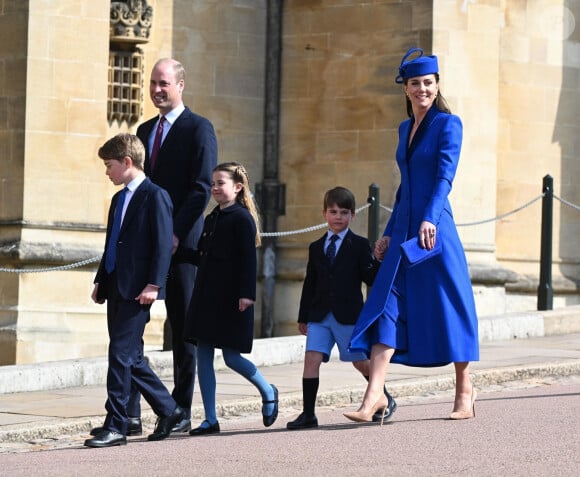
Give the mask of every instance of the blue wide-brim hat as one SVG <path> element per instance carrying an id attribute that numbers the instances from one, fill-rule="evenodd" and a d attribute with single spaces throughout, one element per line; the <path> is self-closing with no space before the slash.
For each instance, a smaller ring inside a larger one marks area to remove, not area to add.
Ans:
<path id="1" fill-rule="evenodd" d="M 437 57 L 433 55 L 423 56 L 423 50 L 420 48 L 410 48 L 403 57 L 399 69 L 399 73 L 395 79 L 396 83 L 401 84 L 406 80 L 413 77 L 421 76 L 438 73 L 438 64 Z M 407 59 L 412 55 L 418 52 L 418 56 L 410 60 Z"/>

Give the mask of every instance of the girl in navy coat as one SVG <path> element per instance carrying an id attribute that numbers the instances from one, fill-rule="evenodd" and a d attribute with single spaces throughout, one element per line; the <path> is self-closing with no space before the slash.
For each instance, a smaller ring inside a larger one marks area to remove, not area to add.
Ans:
<path id="1" fill-rule="evenodd" d="M 248 176 L 244 166 L 232 162 L 219 164 L 213 171 L 212 196 L 218 204 L 206 218 L 198 249 L 191 258 L 199 266 L 188 316 L 188 327 L 185 340 L 197 343 L 198 377 L 206 418 L 199 427 L 190 431 L 190 435 L 202 435 L 220 432 L 215 406 L 216 380 L 213 365 L 215 348 L 221 348 L 224 360 L 227 366 L 243 376 L 258 388 L 263 400 L 263 422 L 266 427 L 273 425 L 278 413 L 278 391 L 276 387 L 268 383 L 254 364 L 240 355 L 251 352 L 253 339 L 254 305 L 256 294 L 256 273 L 257 269 L 256 248 L 260 243 L 258 214 L 250 192 Z"/>
<path id="2" fill-rule="evenodd" d="M 363 350 L 370 354 L 371 364 L 370 380 L 361 406 L 358 411 L 344 414 L 353 421 L 370 421 L 374 412 L 384 406 L 383 386 L 390 361 L 412 366 L 441 366 L 454 362 L 456 381 L 455 402 L 449 419 L 465 419 L 473 417 L 476 392 L 469 377 L 469 362 L 479 360 L 478 327 L 473 294 L 464 251 L 459 238 L 448 198 L 459 160 L 462 138 L 462 125 L 460 119 L 451 113 L 439 90 L 438 62 L 436 56 L 423 56 L 423 50 L 412 48 L 403 57 L 396 82 L 404 84 L 409 119 L 401 123 L 396 158 L 401 174 L 401 183 L 397 192 L 393 211 L 385 230 L 383 239 L 377 242 L 375 256 L 383 260 L 371 292 L 354 329 L 350 345 L 352 350 Z M 429 251 L 427 260 L 414 265 L 403 259 L 401 244 L 410 240 L 417 252 Z M 409 59 L 417 51 L 420 56 Z"/>

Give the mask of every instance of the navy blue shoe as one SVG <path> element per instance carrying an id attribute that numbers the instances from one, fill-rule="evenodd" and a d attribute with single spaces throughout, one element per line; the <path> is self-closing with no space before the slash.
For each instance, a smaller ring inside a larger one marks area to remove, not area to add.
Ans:
<path id="1" fill-rule="evenodd" d="M 220 433 L 220 429 L 219 422 L 213 423 L 215 424 L 210 424 L 206 419 L 200 426 L 196 428 L 189 431 L 189 436 L 199 436 L 204 435 L 215 434 Z"/>
<path id="2" fill-rule="evenodd" d="M 276 386 L 272 385 L 271 386 L 274 391 L 274 400 L 264 401 L 263 402 L 264 405 L 269 404 L 274 404 L 273 412 L 269 415 L 263 415 L 263 423 L 265 427 L 269 427 L 276 421 L 278 414 L 279 399 L 278 398 L 278 390 Z"/>
<path id="3" fill-rule="evenodd" d="M 386 421 L 390 419 L 396 410 L 397 406 L 396 402 L 392 396 L 387 392 L 385 392 L 387 399 L 388 404 L 383 418 L 383 409 L 379 409 L 373 416 L 371 421 L 376 422 Z"/>

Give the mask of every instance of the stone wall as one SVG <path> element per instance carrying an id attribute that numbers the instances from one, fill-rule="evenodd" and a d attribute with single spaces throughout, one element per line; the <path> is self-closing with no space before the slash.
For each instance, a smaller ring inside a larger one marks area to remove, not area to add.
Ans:
<path id="1" fill-rule="evenodd" d="M 437 0 L 431 1 L 285 0 L 283 14 L 283 48 L 281 94 L 280 179 L 286 186 L 286 213 L 278 220 L 279 230 L 290 231 L 320 224 L 323 191 L 340 184 L 354 190 L 359 207 L 365 204 L 371 182 L 380 186 L 382 205 L 391 206 L 399 178 L 394 159 L 398 124 L 405 116 L 403 93 L 394 80 L 402 54 L 412 45 L 439 56 L 442 92 L 464 123 L 464 148 L 451 199 L 469 260 L 479 315 L 534 309 L 538 275 L 540 202 L 498 221 L 483 221 L 515 209 L 540 194 L 542 176 L 553 175 L 557 195 L 579 205 L 578 136 L 580 3 L 561 0 Z M 149 39 L 141 45 L 143 65 L 142 115 L 139 122 L 107 121 L 107 78 L 109 54 L 109 3 L 90 0 L 30 1 L 0 0 L 0 268 L 33 268 L 58 266 L 101 255 L 107 209 L 114 190 L 95 152 L 107 138 L 120 131 L 135 131 L 138 123 L 156 114 L 148 95 L 149 71 L 159 57 L 176 57 L 186 68 L 185 104 L 213 121 L 218 137 L 220 161 L 237 160 L 248 166 L 252 185 L 262 180 L 265 52 L 267 1 L 183 0 L 144 2 L 154 8 Z M 107 343 L 104 308 L 91 303 L 90 296 L 95 263 L 71 270 L 41 273 L 0 273 L 0 364 L 34 362 L 105 354 Z M 279 237 L 275 305 L 275 335 L 294 334 L 308 243 L 323 234 L 319 231 Z M 554 219 L 554 307 L 577 303 L 580 256 L 576 244 L 579 228 L 578 211 L 557 202 Z M 161 347 L 164 307 L 157 302 L 146 336 L 147 347 Z M 358 214 L 353 228 L 360 234 L 367 234 L 367 211 Z M 389 214 L 381 210 L 381 230 Z M 259 330 L 260 303 L 256 307 Z"/>
<path id="2" fill-rule="evenodd" d="M 31 273 L 31 269 L 54 267 L 100 256 L 104 241 L 104 228 L 110 198 L 116 189 L 104 174 L 104 167 L 96 152 L 104 140 L 121 131 L 135 132 L 138 123 L 107 121 L 107 104 L 110 27 L 110 3 L 91 0 L 61 0 L 57 2 L 2 0 L 0 4 L 0 111 L 0 268 L 28 269 L 25 273 L 0 272 L 0 364 L 24 363 L 107 354 L 105 307 L 93 304 L 90 299 L 95 263 L 68 271 Z M 156 60 L 162 57 L 175 57 L 183 63 L 187 73 L 184 100 L 193 110 L 212 119 L 218 136 L 220 160 L 237 160 L 247 164 L 252 180 L 259 181 L 261 172 L 265 10 L 264 1 L 228 2 L 176 0 L 171 2 L 148 2 L 154 13 L 149 40 L 139 47 L 143 54 L 143 120 L 155 115 L 148 93 L 149 73 Z M 145 337 L 147 346 L 161 347 L 163 333 L 164 306 L 157 302 Z"/>

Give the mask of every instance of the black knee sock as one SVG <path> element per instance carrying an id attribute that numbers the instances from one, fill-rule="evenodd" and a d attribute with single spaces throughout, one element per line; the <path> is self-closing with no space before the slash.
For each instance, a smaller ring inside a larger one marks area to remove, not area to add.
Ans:
<path id="1" fill-rule="evenodd" d="M 305 414 L 310 415 L 314 415 L 317 393 L 319 386 L 319 378 L 302 378 L 303 390 L 303 410 Z"/>

